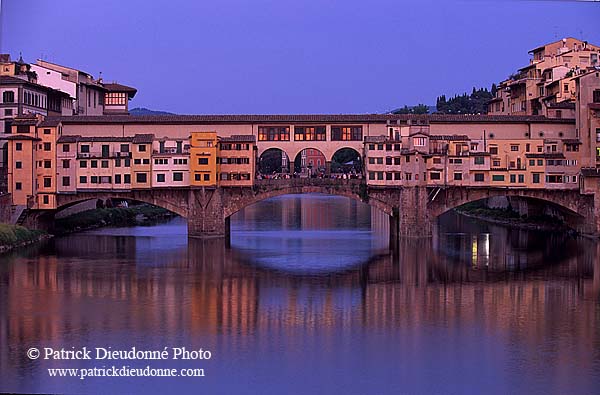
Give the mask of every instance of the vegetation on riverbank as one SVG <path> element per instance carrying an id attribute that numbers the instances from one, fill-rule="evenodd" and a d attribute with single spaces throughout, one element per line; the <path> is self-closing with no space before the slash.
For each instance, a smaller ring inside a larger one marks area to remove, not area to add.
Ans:
<path id="1" fill-rule="evenodd" d="M 457 208 L 456 211 L 461 214 L 467 216 L 490 222 L 496 223 L 513 227 L 533 229 L 544 230 L 561 230 L 559 231 L 569 230 L 569 228 L 561 219 L 547 215 L 540 215 L 522 216 L 517 212 L 509 208 L 504 209 L 500 208 L 490 208 L 479 202 L 469 203 Z"/>
<path id="2" fill-rule="evenodd" d="M 14 248 L 27 245 L 49 237 L 49 235 L 45 232 L 37 230 L 32 230 L 18 225 L 4 224 L 0 224 L 0 253 L 5 252 Z"/>
<path id="3" fill-rule="evenodd" d="M 145 204 L 125 208 L 101 208 L 88 210 L 55 220 L 54 233 L 58 235 L 107 226 L 125 226 L 148 225 L 154 224 L 157 220 L 174 216 L 174 214 L 167 210 L 159 207 Z"/>

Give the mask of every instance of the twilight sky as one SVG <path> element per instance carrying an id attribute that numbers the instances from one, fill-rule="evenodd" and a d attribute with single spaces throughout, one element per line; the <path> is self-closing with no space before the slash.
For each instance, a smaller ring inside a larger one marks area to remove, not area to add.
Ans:
<path id="1" fill-rule="evenodd" d="M 490 86 L 528 63 L 527 51 L 539 45 L 568 36 L 582 38 L 600 45 L 600 3 L 568 1 L 483 1 L 301 0 L 94 0 L 0 0 L 2 5 L 0 51 L 16 58 L 21 50 L 25 60 L 31 62 L 40 57 L 53 62 L 79 68 L 96 76 L 101 71 L 105 81 L 116 81 L 137 87 L 138 93 L 130 105 L 180 113 L 375 113 L 421 102 L 434 105 L 437 95 L 469 92 L 473 86 Z"/>

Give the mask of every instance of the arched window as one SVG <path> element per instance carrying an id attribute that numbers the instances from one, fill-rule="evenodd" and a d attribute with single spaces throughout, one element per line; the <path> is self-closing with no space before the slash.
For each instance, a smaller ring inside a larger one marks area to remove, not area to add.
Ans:
<path id="1" fill-rule="evenodd" d="M 12 91 L 6 91 L 4 92 L 3 93 L 3 102 L 6 103 L 14 103 L 14 92 Z"/>

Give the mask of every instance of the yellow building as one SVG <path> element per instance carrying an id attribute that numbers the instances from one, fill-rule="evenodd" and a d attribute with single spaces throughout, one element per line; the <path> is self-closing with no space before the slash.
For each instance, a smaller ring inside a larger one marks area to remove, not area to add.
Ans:
<path id="1" fill-rule="evenodd" d="M 37 193 L 35 203 L 35 208 L 44 209 L 56 209 L 57 177 L 57 166 L 56 143 L 58 137 L 60 125 L 54 122 L 42 121 L 37 127 L 37 132 L 39 140 L 37 143 L 36 168 L 36 183 Z"/>
<path id="2" fill-rule="evenodd" d="M 190 139 L 190 186 L 217 186 L 217 135 L 216 131 L 206 131 L 204 132 L 192 132 Z"/>

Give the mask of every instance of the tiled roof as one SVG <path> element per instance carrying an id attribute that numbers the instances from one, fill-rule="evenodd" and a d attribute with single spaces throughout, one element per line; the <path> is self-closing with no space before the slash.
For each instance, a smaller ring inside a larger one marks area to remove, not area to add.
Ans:
<path id="1" fill-rule="evenodd" d="M 103 86 L 110 92 L 123 92 L 128 93 L 129 98 L 133 98 L 137 92 L 137 89 L 124 85 L 116 83 L 103 83 Z"/>
<path id="2" fill-rule="evenodd" d="M 81 136 L 77 135 L 71 135 L 67 136 L 63 135 L 64 136 L 59 137 L 57 141 L 57 143 L 74 143 L 78 141 Z"/>
<path id="3" fill-rule="evenodd" d="M 566 144 L 577 144 L 581 145 L 583 143 L 580 140 L 576 139 L 563 139 L 562 142 Z"/>
<path id="4" fill-rule="evenodd" d="M 37 117 L 33 116 L 21 116 L 23 117 L 16 118 L 12 121 L 12 125 L 36 125 L 39 121 Z"/>
<path id="5" fill-rule="evenodd" d="M 60 119 L 56 118 L 50 119 L 46 118 L 37 126 L 40 127 L 55 127 L 59 125 L 60 123 Z"/>
<path id="6" fill-rule="evenodd" d="M 35 137 L 28 134 L 3 134 L 5 135 L 0 135 L 0 140 L 42 140 L 39 138 Z"/>
<path id="7" fill-rule="evenodd" d="M 241 124 L 256 123 L 260 124 L 279 123 L 291 124 L 296 123 L 344 123 L 348 124 L 365 123 L 382 123 L 399 121 L 418 120 L 433 123 L 557 123 L 575 124 L 575 119 L 550 119 L 543 116 L 487 115 L 439 114 L 418 115 L 413 114 L 300 114 L 298 115 L 173 115 L 143 116 L 121 115 L 91 116 L 79 116 L 59 117 L 64 124 L 188 124 Z"/>
<path id="8" fill-rule="evenodd" d="M 152 143 L 154 139 L 154 135 L 152 134 L 135 134 L 133 137 L 133 143 Z"/>
<path id="9" fill-rule="evenodd" d="M 220 137 L 220 142 L 250 142 L 252 143 L 256 141 L 256 139 L 254 135 L 231 135 L 233 136 L 225 137 Z"/>
<path id="10" fill-rule="evenodd" d="M 83 142 L 131 142 L 133 141 L 133 137 L 124 137 L 102 136 L 79 136 L 78 141 Z"/>
<path id="11" fill-rule="evenodd" d="M 587 105 L 590 107 L 588 108 L 595 110 L 600 110 L 600 103 L 591 103 Z"/>
<path id="12" fill-rule="evenodd" d="M 364 141 L 368 143 L 382 143 L 386 141 L 387 140 L 387 136 L 381 135 L 377 136 L 366 136 L 364 137 Z"/>
<path id="13" fill-rule="evenodd" d="M 472 156 L 490 156 L 492 155 L 488 152 L 470 152 L 469 155 Z"/>
<path id="14" fill-rule="evenodd" d="M 573 109 L 573 111 L 576 107 L 575 103 L 574 102 L 564 101 L 563 102 L 555 103 L 549 103 L 546 105 L 550 108 L 557 109 Z"/>

